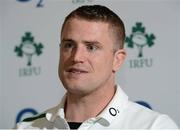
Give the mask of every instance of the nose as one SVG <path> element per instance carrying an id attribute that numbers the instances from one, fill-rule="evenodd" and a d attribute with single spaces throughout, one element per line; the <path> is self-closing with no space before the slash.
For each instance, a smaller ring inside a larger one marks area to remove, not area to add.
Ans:
<path id="1" fill-rule="evenodd" d="M 72 55 L 72 59 L 74 63 L 83 63 L 85 60 L 85 49 L 83 47 L 79 47 L 79 46 L 75 48 L 74 49 Z"/>

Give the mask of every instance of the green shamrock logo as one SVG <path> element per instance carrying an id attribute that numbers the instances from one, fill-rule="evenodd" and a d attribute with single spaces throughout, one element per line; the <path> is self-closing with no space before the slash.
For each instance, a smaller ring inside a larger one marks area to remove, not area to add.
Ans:
<path id="1" fill-rule="evenodd" d="M 27 65 L 30 66 L 32 65 L 32 56 L 35 55 L 40 56 L 42 53 L 43 45 L 40 43 L 38 43 L 38 44 L 34 42 L 34 37 L 31 36 L 31 32 L 27 32 L 26 31 L 25 36 L 22 37 L 22 41 L 20 45 L 19 46 L 15 46 L 15 47 L 14 51 L 16 52 L 18 57 L 23 57 L 25 55 L 27 58 Z"/>
<path id="2" fill-rule="evenodd" d="M 148 46 L 148 47 L 152 47 L 154 44 L 155 37 L 154 34 L 147 34 L 145 31 L 145 27 L 143 27 L 141 22 L 137 22 L 135 26 L 133 27 L 132 28 L 132 33 L 128 38 L 127 36 L 125 42 L 127 43 L 127 47 L 132 48 L 134 48 L 134 46 L 138 46 L 137 47 L 139 51 L 138 57 L 142 57 L 143 55 L 143 47 Z"/>

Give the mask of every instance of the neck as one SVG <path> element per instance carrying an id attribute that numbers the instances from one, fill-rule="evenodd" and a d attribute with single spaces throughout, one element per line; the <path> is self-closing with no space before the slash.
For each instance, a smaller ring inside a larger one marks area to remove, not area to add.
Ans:
<path id="1" fill-rule="evenodd" d="M 75 94 L 67 93 L 66 111 L 65 110 L 66 120 L 69 122 L 82 122 L 90 118 L 95 117 L 102 112 L 102 111 L 108 104 L 111 100 L 114 95 L 115 91 L 115 85 L 112 84 L 111 86 L 105 86 L 102 90 L 102 88 L 90 94 L 84 95 L 85 96 L 80 96 Z"/>

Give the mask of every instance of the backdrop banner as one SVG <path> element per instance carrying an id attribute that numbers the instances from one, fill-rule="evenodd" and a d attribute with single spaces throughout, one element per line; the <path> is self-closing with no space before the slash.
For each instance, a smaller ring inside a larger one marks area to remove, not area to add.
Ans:
<path id="1" fill-rule="evenodd" d="M 26 118 L 44 111 L 58 104 L 65 91 L 58 77 L 59 48 L 60 40 L 60 29 L 66 15 L 74 9 L 82 5 L 89 4 L 87 5 L 99 4 L 104 5 L 110 8 L 121 17 L 125 24 L 126 30 L 126 35 L 125 48 L 127 52 L 127 59 L 117 74 L 116 81 L 128 95 L 131 100 L 147 106 L 156 111 L 167 114 L 180 126 L 180 76 L 179 78 L 180 68 L 178 65 L 180 60 L 180 7 L 180 0 L 0 0 L 0 118 L 0 128 L 12 128 L 16 123 Z"/>

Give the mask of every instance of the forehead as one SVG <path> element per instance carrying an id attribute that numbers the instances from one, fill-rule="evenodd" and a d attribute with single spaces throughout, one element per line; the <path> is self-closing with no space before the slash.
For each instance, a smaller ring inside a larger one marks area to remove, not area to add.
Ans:
<path id="1" fill-rule="evenodd" d="M 109 32 L 109 24 L 101 21 L 90 21 L 80 18 L 72 18 L 65 22 L 62 32 L 62 34 L 69 32 L 67 33 L 70 33 L 72 31 L 76 31 L 80 32 L 78 31 L 88 32 L 90 33 L 91 32 L 95 34 L 99 32 L 99 33 L 104 32 Z"/>

